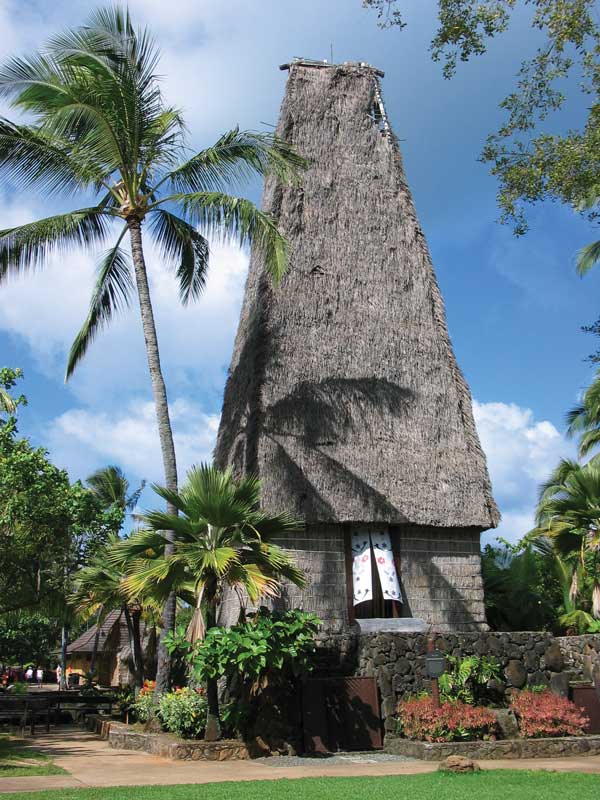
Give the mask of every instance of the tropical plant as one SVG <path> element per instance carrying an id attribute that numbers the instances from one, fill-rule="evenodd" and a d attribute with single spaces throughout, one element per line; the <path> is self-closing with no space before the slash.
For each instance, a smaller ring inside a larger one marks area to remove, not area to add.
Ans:
<path id="1" fill-rule="evenodd" d="M 490 709 L 466 704 L 459 700 L 452 702 L 444 702 L 437 708 L 430 696 L 407 698 L 400 702 L 397 709 L 397 733 L 403 737 L 419 741 L 436 742 L 449 742 L 459 740 L 488 739 L 495 735 L 497 727 L 496 715 Z"/>
<path id="2" fill-rule="evenodd" d="M 125 556 L 131 567 L 124 585 L 133 597 L 150 589 L 153 593 L 164 597 L 173 591 L 193 602 L 195 609 L 188 631 L 191 642 L 203 637 L 205 630 L 216 627 L 217 608 L 226 588 L 246 597 L 255 605 L 261 598 L 277 596 L 281 579 L 286 579 L 299 586 L 304 586 L 304 575 L 282 549 L 267 542 L 271 535 L 296 533 L 302 529 L 302 523 L 285 513 L 272 515 L 259 510 L 260 482 L 255 477 L 246 477 L 236 481 L 231 470 L 222 471 L 210 465 L 201 465 L 188 471 L 185 484 L 179 492 L 155 485 L 153 489 L 177 511 L 177 515 L 158 511 L 147 512 L 142 518 L 148 529 L 133 534 L 130 539 L 120 544 L 115 557 Z M 216 738 L 218 734 L 219 704 L 216 678 L 207 681 L 208 716 L 206 738 Z M 174 530 L 176 535 L 173 551 L 169 551 L 165 530 Z"/>
<path id="3" fill-rule="evenodd" d="M 94 554 L 76 576 L 74 590 L 69 599 L 70 603 L 84 619 L 96 618 L 96 631 L 90 665 L 90 672 L 94 673 L 98 650 L 101 627 L 108 614 L 114 610 L 122 610 L 126 621 L 133 664 L 134 685 L 140 689 L 143 685 L 144 671 L 141 635 L 141 622 L 144 611 L 156 609 L 157 604 L 147 592 L 134 597 L 125 591 L 124 586 L 126 563 L 123 557 L 115 557 L 115 551 L 121 553 L 117 546 L 122 541 L 116 533 L 109 539 L 104 548 Z"/>
<path id="4" fill-rule="evenodd" d="M 439 688 L 442 699 L 449 702 L 460 701 L 471 705 L 480 703 L 487 698 L 486 686 L 491 679 L 500 679 L 501 673 L 500 666 L 494 657 L 471 655 L 463 657 L 447 655 L 446 660 L 448 668 L 439 678 Z"/>
<path id="5" fill-rule="evenodd" d="M 13 107 L 31 121 L 24 123 L 0 119 L 0 173 L 17 189 L 36 188 L 49 200 L 60 194 L 96 194 L 96 201 L 86 207 L 0 231 L 0 279 L 41 266 L 51 254 L 75 246 L 95 251 L 114 235 L 115 239 L 99 261 L 98 274 L 87 317 L 70 350 L 66 373 L 69 378 L 96 336 L 137 292 L 154 399 L 166 486 L 171 493 L 177 490 L 176 458 L 144 253 L 143 230 L 150 232 L 164 260 L 175 265 L 182 303 L 197 299 L 205 285 L 209 256 L 208 236 L 232 237 L 242 244 L 250 242 L 263 253 L 266 269 L 277 282 L 287 267 L 287 243 L 272 219 L 247 200 L 227 193 L 227 188 L 256 175 L 273 174 L 282 181 L 293 182 L 304 161 L 271 133 L 251 133 L 233 129 L 221 137 L 215 145 L 189 157 L 182 114 L 163 100 L 156 71 L 159 52 L 148 30 L 135 28 L 128 11 L 116 7 L 95 11 L 87 24 L 52 37 L 43 52 L 29 57 L 14 57 L 0 71 L 0 96 L 11 99 Z M 163 646 L 159 647 L 158 693 L 168 688 L 169 658 Z M 174 627 L 175 598 L 170 595 L 163 611 L 163 635 Z M 167 553 L 172 547 L 173 531 L 167 531 Z M 176 517 L 176 507 L 167 502 L 168 515 Z M 128 237 L 131 255 L 124 249 Z"/>
<path id="6" fill-rule="evenodd" d="M 142 481 L 139 487 L 133 492 L 129 492 L 129 482 L 120 467 L 114 465 L 110 465 L 97 470 L 86 479 L 87 485 L 105 508 L 116 507 L 124 511 L 130 511 L 135 508 L 147 481 Z"/>
<path id="7" fill-rule="evenodd" d="M 589 724 L 589 719 L 575 703 L 554 693 L 547 688 L 542 691 L 523 691 L 513 696 L 510 706 L 518 721 L 520 736 L 528 738 L 566 736 L 573 735 L 582 735 Z"/>
<path id="8" fill-rule="evenodd" d="M 158 705 L 158 698 L 156 694 L 154 682 L 145 681 L 134 702 L 130 702 L 131 698 L 127 701 L 138 722 L 144 723 L 148 722 L 156 716 Z"/>
<path id="9" fill-rule="evenodd" d="M 573 462 L 562 462 L 542 489 L 536 515 L 537 526 L 529 536 L 545 537 L 549 539 L 559 556 L 568 561 L 577 561 L 580 569 L 573 569 L 570 596 L 573 601 L 579 593 L 578 579 L 580 574 L 591 581 L 591 613 L 594 618 L 600 618 L 600 464 L 595 460 L 583 465 Z"/>
<path id="10" fill-rule="evenodd" d="M 315 639 L 320 621 L 315 615 L 296 609 L 278 612 L 262 607 L 255 613 L 248 614 L 246 619 L 228 628 L 215 627 L 208 630 L 205 639 L 190 643 L 181 627 L 166 641 L 170 651 L 186 659 L 190 665 L 195 680 L 206 686 L 209 681 L 224 679 L 224 691 L 230 700 L 227 706 L 227 723 L 238 733 L 246 734 L 259 711 L 259 699 L 263 690 L 276 685 L 281 689 L 289 686 L 292 694 L 298 691 L 294 679 L 311 672 L 314 666 L 313 659 L 316 650 Z"/>
<path id="11" fill-rule="evenodd" d="M 201 739 L 205 730 L 207 715 L 207 701 L 203 690 L 183 687 L 164 694 L 160 698 L 158 702 L 157 715 L 159 720 L 166 731 L 187 739 Z"/>
<path id="12" fill-rule="evenodd" d="M 0 413 L 4 412 L 10 415 L 14 415 L 19 405 L 26 405 L 26 398 L 22 395 L 14 399 L 10 392 L 14 387 L 19 379 L 23 377 L 21 368 L 13 369 L 5 367 L 0 369 Z"/>
<path id="13" fill-rule="evenodd" d="M 567 424 L 567 436 L 571 437 L 580 436 L 578 447 L 579 455 L 582 458 L 590 454 L 600 443 L 600 373 L 597 373 L 596 377 L 584 393 L 580 402 L 569 411 L 566 418 Z M 559 480 L 567 474 L 578 463 L 564 459 L 555 472 L 556 476 Z"/>
<path id="14" fill-rule="evenodd" d="M 497 544 L 487 544 L 482 553 L 482 573 L 485 591 L 484 595 L 487 621 L 493 630 L 521 630 L 528 629 L 545 630 L 557 628 L 557 608 L 561 598 L 561 589 L 554 563 L 556 558 L 553 550 L 542 552 L 538 547 L 538 542 L 525 539 L 512 543 L 500 538 Z"/>

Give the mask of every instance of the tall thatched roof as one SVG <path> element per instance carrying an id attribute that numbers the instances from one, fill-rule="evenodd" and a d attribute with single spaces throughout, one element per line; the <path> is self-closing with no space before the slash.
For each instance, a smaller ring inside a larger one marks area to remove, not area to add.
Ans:
<path id="1" fill-rule="evenodd" d="M 253 254 L 225 397 L 215 456 L 220 465 L 232 464 L 238 472 L 256 472 L 263 481 L 263 505 L 273 511 L 288 510 L 311 522 L 377 522 L 488 528 L 497 524 L 498 513 L 492 497 L 485 459 L 474 424 L 470 393 L 455 358 L 447 331 L 444 308 L 426 243 L 415 212 L 396 139 L 389 128 L 381 97 L 377 69 L 363 64 L 327 66 L 298 61 L 291 64 L 277 132 L 311 162 L 300 189 L 284 188 L 267 179 L 262 207 L 275 216 L 292 245 L 291 268 L 281 287 L 273 291 L 258 254 Z"/>

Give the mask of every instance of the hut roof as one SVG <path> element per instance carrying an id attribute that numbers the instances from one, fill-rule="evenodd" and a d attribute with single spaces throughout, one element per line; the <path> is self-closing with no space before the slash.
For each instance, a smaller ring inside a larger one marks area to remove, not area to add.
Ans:
<path id="1" fill-rule="evenodd" d="M 82 653 L 92 653 L 97 627 L 95 624 L 67 646 L 67 654 Z M 104 646 L 111 632 L 116 624 L 121 622 L 122 611 L 117 610 L 109 613 L 105 619 L 101 626 L 98 650 L 99 654 L 103 652 Z"/>
<path id="2" fill-rule="evenodd" d="M 262 504 L 271 511 L 290 511 L 310 522 L 379 522 L 488 528 L 499 521 L 483 454 L 474 424 L 470 392 L 455 359 L 447 329 L 443 302 L 403 169 L 400 151 L 387 119 L 376 68 L 365 64 L 330 65 L 299 60 L 291 62 L 277 133 L 310 161 L 299 188 L 284 187 L 267 178 L 262 207 L 275 217 L 291 244 L 290 271 L 275 291 L 265 275 L 261 254 L 253 252 L 225 396 L 215 456 L 220 465 L 232 464 L 237 472 L 255 472 L 262 480 Z"/>

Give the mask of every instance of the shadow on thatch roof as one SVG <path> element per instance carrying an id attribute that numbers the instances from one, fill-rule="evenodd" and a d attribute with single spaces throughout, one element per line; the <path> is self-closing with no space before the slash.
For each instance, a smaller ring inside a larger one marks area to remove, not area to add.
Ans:
<path id="1" fill-rule="evenodd" d="M 376 68 L 363 64 L 329 65 L 300 60 L 292 61 L 277 133 L 309 160 L 300 188 L 281 187 L 271 177 L 266 181 L 262 207 L 277 219 L 291 246 L 290 270 L 276 290 L 265 275 L 262 254 L 253 252 L 225 396 L 215 456 L 220 465 L 232 464 L 238 473 L 255 472 L 262 480 L 262 504 L 271 511 L 287 510 L 311 522 L 385 522 L 450 527 L 491 528 L 498 520 L 484 457 L 474 424 L 470 391 L 457 364 L 448 333 L 443 302 L 403 170 L 400 151 L 384 110 Z"/>

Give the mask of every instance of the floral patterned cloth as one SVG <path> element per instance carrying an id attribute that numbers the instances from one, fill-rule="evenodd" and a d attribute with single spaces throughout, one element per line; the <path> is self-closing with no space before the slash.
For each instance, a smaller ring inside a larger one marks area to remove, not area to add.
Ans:
<path id="1" fill-rule="evenodd" d="M 382 589 L 384 600 L 394 600 L 402 602 L 402 597 L 394 560 L 390 537 L 388 532 L 352 532 L 353 579 L 353 606 L 373 598 L 371 560 L 374 556 Z"/>

